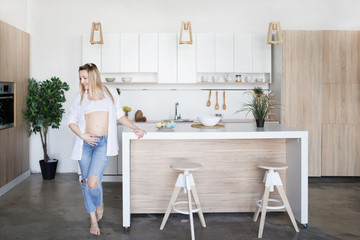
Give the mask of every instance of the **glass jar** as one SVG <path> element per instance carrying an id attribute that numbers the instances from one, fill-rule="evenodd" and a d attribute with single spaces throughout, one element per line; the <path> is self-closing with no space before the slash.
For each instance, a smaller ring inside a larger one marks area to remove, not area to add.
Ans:
<path id="1" fill-rule="evenodd" d="M 236 75 L 236 81 L 234 82 L 240 82 L 238 83 L 242 82 L 242 78 L 241 75 Z"/>

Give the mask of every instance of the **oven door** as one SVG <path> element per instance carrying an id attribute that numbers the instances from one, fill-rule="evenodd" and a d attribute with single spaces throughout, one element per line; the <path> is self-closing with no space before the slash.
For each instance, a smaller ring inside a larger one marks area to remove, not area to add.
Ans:
<path id="1" fill-rule="evenodd" d="M 12 93 L 9 93 L 5 94 L 0 94 L 0 129 L 6 128 L 9 127 L 14 126 L 14 94 Z"/>

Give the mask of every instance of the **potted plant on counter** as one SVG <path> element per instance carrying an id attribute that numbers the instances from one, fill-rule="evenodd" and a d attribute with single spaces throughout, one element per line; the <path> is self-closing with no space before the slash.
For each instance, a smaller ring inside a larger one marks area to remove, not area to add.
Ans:
<path id="1" fill-rule="evenodd" d="M 70 89 L 69 85 L 65 82 L 61 82 L 58 77 L 53 77 L 49 80 L 38 82 L 33 78 L 29 79 L 29 94 L 27 97 L 27 104 L 28 108 L 24 113 L 25 120 L 30 123 L 29 135 L 33 134 L 40 133 L 41 141 L 44 155 L 44 159 L 39 161 L 42 173 L 43 179 L 53 179 L 55 176 L 57 164 L 58 160 L 50 159 L 47 150 L 47 135 L 49 127 L 59 129 L 63 114 L 65 111 L 62 107 L 62 105 L 65 101 L 65 92 Z"/>
<path id="2" fill-rule="evenodd" d="M 267 116 L 267 115 L 274 106 L 270 104 L 269 105 L 270 99 L 270 90 L 268 93 L 264 93 L 263 89 L 260 87 L 255 87 L 255 88 L 249 91 L 248 93 L 250 96 L 250 101 L 244 104 L 242 108 L 235 112 L 236 113 L 244 111 L 247 111 L 247 116 L 250 111 L 252 113 L 256 121 L 256 125 L 260 128 L 264 127 L 264 123 Z"/>

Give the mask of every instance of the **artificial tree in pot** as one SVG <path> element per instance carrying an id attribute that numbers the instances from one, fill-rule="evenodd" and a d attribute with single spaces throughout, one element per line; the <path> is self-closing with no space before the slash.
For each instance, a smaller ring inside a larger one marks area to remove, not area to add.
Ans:
<path id="1" fill-rule="evenodd" d="M 257 127 L 264 127 L 264 123 L 268 113 L 269 113 L 271 109 L 276 107 L 270 104 L 269 103 L 270 97 L 270 93 L 272 92 L 265 93 L 261 87 L 255 87 L 255 88 L 251 90 L 248 92 L 250 96 L 250 101 L 242 105 L 244 106 L 239 110 L 236 113 L 244 111 L 247 111 L 247 115 L 250 111 L 251 112 L 255 118 Z"/>
<path id="2" fill-rule="evenodd" d="M 66 102 L 65 94 L 70 88 L 66 82 L 62 82 L 58 77 L 53 77 L 49 80 L 41 81 L 37 81 L 33 78 L 29 79 L 29 94 L 27 97 L 27 104 L 28 108 L 24 113 L 25 120 L 30 123 L 29 135 L 33 134 L 40 133 L 44 156 L 44 159 L 39 161 L 44 179 L 54 179 L 56 171 L 57 160 L 50 160 L 47 149 L 47 135 L 49 127 L 59 129 L 63 114 L 65 111 L 62 107 L 62 103 Z M 46 172 L 50 169 L 52 169 L 50 173 Z"/>

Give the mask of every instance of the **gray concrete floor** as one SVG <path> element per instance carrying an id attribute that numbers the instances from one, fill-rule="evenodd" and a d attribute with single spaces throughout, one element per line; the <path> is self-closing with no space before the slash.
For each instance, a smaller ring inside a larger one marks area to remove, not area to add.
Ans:
<path id="1" fill-rule="evenodd" d="M 121 188 L 121 183 L 104 183 L 104 194 L 105 210 L 104 217 L 100 224 L 102 235 L 97 237 L 89 234 L 89 221 L 83 202 L 83 198 L 76 174 L 57 174 L 56 179 L 43 181 L 40 174 L 33 174 L 29 178 L 4 195 L 0 197 L 0 240 L 17 239 L 74 239 L 78 240 L 85 239 L 130 239 L 135 240 L 190 239 L 189 223 L 181 220 L 186 220 L 187 216 L 176 214 L 171 215 L 163 231 L 159 230 L 163 215 L 153 214 L 132 216 L 131 229 L 122 229 Z M 360 181 L 342 183 L 338 181 L 332 182 L 310 181 L 309 186 L 309 226 L 305 230 L 299 223 L 300 233 L 295 232 L 286 213 L 267 213 L 263 239 L 347 239 L 360 239 Z M 252 220 L 253 213 L 232 213 L 230 214 L 205 214 L 207 228 L 202 228 L 197 216 L 194 217 L 196 239 L 210 240 L 235 239 L 257 239 L 259 220 L 256 224 Z"/>

